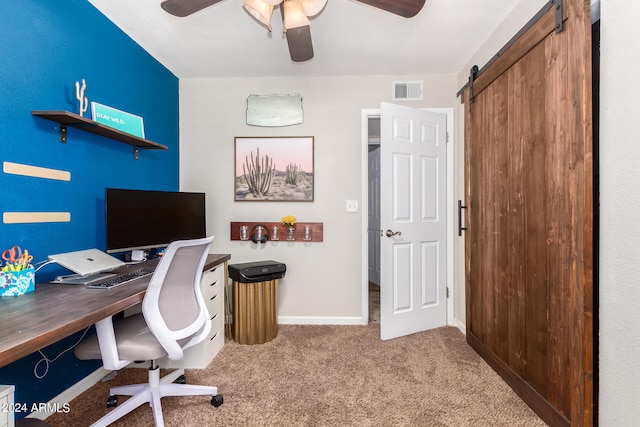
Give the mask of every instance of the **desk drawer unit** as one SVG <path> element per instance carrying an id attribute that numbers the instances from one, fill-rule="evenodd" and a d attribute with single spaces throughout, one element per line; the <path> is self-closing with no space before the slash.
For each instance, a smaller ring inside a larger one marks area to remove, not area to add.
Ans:
<path id="1" fill-rule="evenodd" d="M 195 346 L 189 348 L 185 350 L 185 355 L 182 360 L 174 361 L 166 358 L 159 361 L 160 367 L 171 367 L 178 368 L 199 369 L 206 368 L 211 361 L 220 350 L 224 344 L 224 284 L 226 280 L 227 263 L 225 262 L 203 272 L 201 283 L 201 288 L 212 322 L 212 328 L 207 340 Z"/>
<path id="2" fill-rule="evenodd" d="M 14 395 L 15 387 L 12 385 L 0 385 L 0 427 L 14 427 L 15 423 L 14 406 Z"/>

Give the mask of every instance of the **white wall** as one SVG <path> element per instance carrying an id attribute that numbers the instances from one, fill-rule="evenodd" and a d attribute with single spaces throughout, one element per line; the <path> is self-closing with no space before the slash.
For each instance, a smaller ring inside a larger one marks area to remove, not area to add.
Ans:
<path id="1" fill-rule="evenodd" d="M 640 203 L 640 144 L 637 126 L 640 114 L 637 99 L 640 89 L 637 73 L 640 68 L 640 50 L 637 43 L 640 38 L 640 3 L 636 0 L 602 1 L 601 12 L 601 42 L 600 175 L 601 179 L 600 194 L 600 311 L 600 426 L 637 426 L 640 419 L 640 400 L 637 393 L 640 388 L 640 308 L 640 228 L 638 224 L 638 207 Z"/>
<path id="2" fill-rule="evenodd" d="M 424 79 L 425 101 L 404 104 L 417 107 L 453 107 L 456 102 L 456 76 L 394 76 L 360 77 L 228 79 L 180 79 L 181 189 L 207 192 L 208 231 L 216 236 L 212 251 L 232 254 L 231 263 L 273 259 L 285 263 L 288 270 L 279 287 L 279 323 L 319 323 L 358 324 L 362 322 L 362 262 L 362 243 L 366 228 L 361 213 L 346 213 L 345 208 L 346 199 L 360 199 L 363 184 L 361 167 L 362 145 L 362 109 L 378 109 L 381 101 L 391 101 L 391 81 L 399 79 Z M 269 202 L 234 202 L 233 164 L 235 136 L 315 136 L 315 199 L 313 203 Z M 306 243 L 268 242 L 264 245 L 229 240 L 229 223 L 233 221 L 278 221 L 287 214 L 295 215 L 299 221 L 324 222 L 324 243 Z M 299 93 L 303 96 L 304 124 L 276 129 L 246 126 L 246 97 L 251 94 L 282 94 Z M 360 209 L 366 208 L 361 201 Z"/>

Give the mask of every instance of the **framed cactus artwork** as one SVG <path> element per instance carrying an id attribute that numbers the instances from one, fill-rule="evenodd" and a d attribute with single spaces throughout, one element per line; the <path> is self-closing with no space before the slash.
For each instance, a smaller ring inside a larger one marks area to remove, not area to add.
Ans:
<path id="1" fill-rule="evenodd" d="M 314 136 L 290 136 L 288 137 L 235 137 L 235 162 L 234 193 L 235 201 L 285 201 L 312 202 L 314 198 Z"/>

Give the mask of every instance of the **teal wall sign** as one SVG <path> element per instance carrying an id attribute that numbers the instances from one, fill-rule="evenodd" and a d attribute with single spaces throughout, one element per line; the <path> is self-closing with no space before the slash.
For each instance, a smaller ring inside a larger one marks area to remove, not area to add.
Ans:
<path id="1" fill-rule="evenodd" d="M 96 122 L 142 138 L 144 138 L 144 131 L 143 118 L 111 107 L 94 102 L 91 102 L 92 119 Z"/>

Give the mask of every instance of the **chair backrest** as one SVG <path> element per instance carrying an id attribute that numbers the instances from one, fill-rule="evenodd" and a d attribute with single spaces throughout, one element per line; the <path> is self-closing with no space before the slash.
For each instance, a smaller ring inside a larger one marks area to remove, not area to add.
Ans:
<path id="1" fill-rule="evenodd" d="M 183 350 L 204 340 L 211 330 L 211 320 L 201 290 L 200 283 L 203 270 L 213 237 L 176 241 L 170 244 L 160 260 L 148 286 L 142 305 L 142 312 L 148 327 L 166 351 L 170 359 L 177 360 L 183 358 Z"/>

